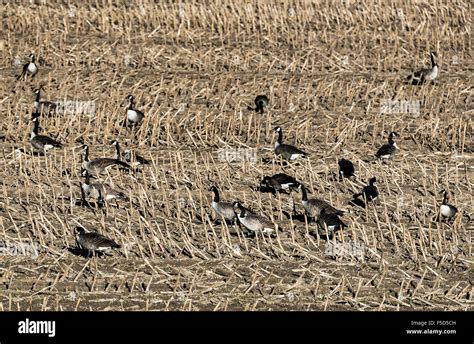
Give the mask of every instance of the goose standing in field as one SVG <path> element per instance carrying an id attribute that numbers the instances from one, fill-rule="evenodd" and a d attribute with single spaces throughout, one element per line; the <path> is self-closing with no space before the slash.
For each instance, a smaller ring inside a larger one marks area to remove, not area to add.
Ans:
<path id="1" fill-rule="evenodd" d="M 86 169 L 85 174 L 85 180 L 81 187 L 85 195 L 91 197 L 98 199 L 102 197 L 106 201 L 110 201 L 114 199 L 121 199 L 126 200 L 129 198 L 122 192 L 118 191 L 114 189 L 108 185 L 100 183 L 90 183 L 90 175 Z"/>
<path id="2" fill-rule="evenodd" d="M 331 205 L 327 202 L 323 200 L 319 199 L 308 199 L 306 187 L 303 185 L 298 186 L 302 192 L 302 204 L 307 213 L 314 219 L 317 219 L 320 215 L 322 210 L 324 209 L 326 214 L 330 214 L 343 215 L 344 213 L 343 211 L 339 210 Z"/>
<path id="3" fill-rule="evenodd" d="M 258 95 L 255 99 L 255 105 L 256 107 L 254 109 L 249 106 L 248 108 L 249 110 L 253 110 L 258 113 L 263 114 L 264 112 L 264 108 L 269 105 L 269 100 L 267 96 L 263 95 Z"/>
<path id="4" fill-rule="evenodd" d="M 22 71 L 19 76 L 18 74 L 17 80 L 19 80 L 23 77 L 24 80 L 26 80 L 27 75 L 34 77 L 37 73 L 39 70 L 35 62 L 35 56 L 32 52 L 28 57 L 30 60 L 30 62 L 26 63 L 23 67 Z"/>
<path id="5" fill-rule="evenodd" d="M 47 136 L 43 135 L 38 135 L 39 127 L 39 118 L 38 117 L 31 119 L 34 123 L 34 127 L 31 133 L 30 140 L 31 145 L 35 150 L 40 152 L 45 153 L 50 149 L 54 147 L 58 148 L 62 148 L 63 146 L 61 143 Z"/>
<path id="6" fill-rule="evenodd" d="M 88 256 L 91 254 L 94 255 L 98 252 L 102 252 L 114 248 L 118 248 L 122 247 L 113 240 L 108 238 L 96 232 L 86 232 L 84 228 L 80 227 L 76 227 L 76 242 L 79 248 L 87 252 Z"/>
<path id="7" fill-rule="evenodd" d="M 56 112 L 57 108 L 57 104 L 49 101 L 41 101 L 41 94 L 40 88 L 34 90 L 35 99 L 34 106 L 34 113 L 42 113 L 48 116 Z"/>
<path id="8" fill-rule="evenodd" d="M 251 213 L 239 202 L 234 202 L 233 207 L 239 221 L 243 226 L 249 230 L 254 233 L 273 233 L 275 230 L 275 225 L 270 220 L 265 217 L 261 216 Z"/>
<path id="9" fill-rule="evenodd" d="M 357 197 L 363 196 L 367 202 L 373 201 L 377 200 L 379 196 L 379 192 L 377 186 L 377 181 L 376 177 L 372 177 L 369 181 L 369 184 L 365 186 L 362 190 L 362 192 L 354 195 L 354 199 L 359 198 Z"/>
<path id="10" fill-rule="evenodd" d="M 127 98 L 129 102 L 129 105 L 127 109 L 127 114 L 126 123 L 130 126 L 134 127 L 138 125 L 143 119 L 145 114 L 141 111 L 135 108 L 135 99 L 133 95 L 129 95 Z"/>
<path id="11" fill-rule="evenodd" d="M 96 202 L 92 203 L 87 200 L 88 194 L 87 196 L 85 192 L 82 183 L 79 183 L 79 187 L 81 191 L 81 198 L 79 199 L 74 199 L 76 200 L 71 203 L 77 206 L 85 207 L 90 208 L 100 208 L 105 206 L 105 201 L 104 201 L 101 193 L 99 191 L 99 197 L 98 197 Z"/>
<path id="12" fill-rule="evenodd" d="M 288 160 L 294 160 L 301 157 L 305 157 L 309 155 L 308 154 L 292 145 L 284 144 L 282 143 L 283 139 L 283 135 L 282 128 L 280 127 L 276 127 L 274 131 L 278 134 L 278 138 L 276 142 L 275 143 L 275 149 L 274 151 L 277 156 L 280 155 L 285 159 Z"/>
<path id="13" fill-rule="evenodd" d="M 385 160 L 390 158 L 394 156 L 398 149 L 399 149 L 395 141 L 395 137 L 396 137 L 400 136 L 395 132 L 391 132 L 389 135 L 387 144 L 385 144 L 379 148 L 376 154 L 376 157 L 382 160 Z"/>
<path id="14" fill-rule="evenodd" d="M 435 61 L 435 57 L 438 57 L 437 56 L 436 52 L 432 51 L 430 54 L 431 62 L 431 68 L 422 69 L 410 75 L 407 79 L 414 85 L 420 85 L 424 83 L 426 82 L 424 81 L 434 81 L 438 77 L 439 73 L 439 67 L 437 63 Z"/>
<path id="15" fill-rule="evenodd" d="M 340 159 L 338 163 L 339 169 L 339 175 L 344 178 L 344 177 L 347 178 L 354 176 L 355 176 L 355 168 L 353 164 L 350 160 L 344 159 Z"/>
<path id="16" fill-rule="evenodd" d="M 272 176 L 265 176 L 260 184 L 261 189 L 266 188 L 271 189 L 273 193 L 278 193 L 282 191 L 290 191 L 290 192 L 294 189 L 298 188 L 300 184 L 295 178 L 284 173 L 279 173 Z"/>
<path id="17" fill-rule="evenodd" d="M 452 219 L 456 214 L 458 211 L 458 209 L 452 205 L 447 202 L 449 202 L 449 198 L 450 196 L 448 191 L 444 190 L 443 193 L 443 201 L 441 205 L 440 204 L 439 213 L 440 215 L 448 220 Z"/>
<path id="18" fill-rule="evenodd" d="M 115 146 L 116 150 L 116 152 L 112 158 L 121 160 L 122 158 L 133 167 L 141 165 L 147 165 L 151 164 L 150 161 L 144 158 L 137 154 L 133 153 L 129 150 L 125 150 L 122 152 L 118 141 L 117 140 L 113 140 L 111 144 Z"/>
<path id="19" fill-rule="evenodd" d="M 316 221 L 318 226 L 322 231 L 323 234 L 327 226 L 327 228 L 329 236 L 332 236 L 333 233 L 346 227 L 348 226 L 341 220 L 337 214 L 333 213 L 327 213 L 327 209 L 323 208 L 320 213 Z"/>
<path id="20" fill-rule="evenodd" d="M 228 221 L 235 221 L 236 217 L 236 216 L 232 202 L 228 202 L 222 201 L 221 202 L 219 192 L 216 186 L 211 186 L 209 190 L 213 192 L 214 193 L 214 197 L 211 203 L 211 206 L 217 214 L 223 218 Z"/>
<path id="21" fill-rule="evenodd" d="M 110 158 L 98 158 L 93 160 L 89 160 L 89 146 L 85 144 L 83 147 L 83 155 L 82 168 L 89 173 L 94 175 L 98 175 L 108 168 L 115 165 L 121 166 L 127 169 L 131 170 L 131 166 L 124 162 L 118 159 Z"/>

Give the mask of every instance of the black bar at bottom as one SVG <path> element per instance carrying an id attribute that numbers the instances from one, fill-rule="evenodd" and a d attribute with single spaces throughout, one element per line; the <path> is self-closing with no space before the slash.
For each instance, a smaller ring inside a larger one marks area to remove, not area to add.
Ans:
<path id="1" fill-rule="evenodd" d="M 76 339 L 91 343 L 131 337 L 137 340 L 159 336 L 163 342 L 168 335 L 179 336 L 179 342 L 187 337 L 195 341 L 199 339 L 199 331 L 184 331 L 196 329 L 231 329 L 227 333 L 228 339 L 233 338 L 237 340 L 248 335 L 247 330 L 254 329 L 268 338 L 289 334 L 296 340 L 322 335 L 335 339 L 362 339 L 366 342 L 380 342 L 385 339 L 401 340 L 404 344 L 413 342 L 448 343 L 458 343 L 461 338 L 473 344 L 474 336 L 472 312 L 2 312 L 0 316 L 0 344 L 6 344 L 20 342 L 49 343 L 70 341 Z M 212 339 L 213 332 L 206 331 L 202 339 Z M 313 331 L 298 331 L 298 329 L 308 329 Z"/>

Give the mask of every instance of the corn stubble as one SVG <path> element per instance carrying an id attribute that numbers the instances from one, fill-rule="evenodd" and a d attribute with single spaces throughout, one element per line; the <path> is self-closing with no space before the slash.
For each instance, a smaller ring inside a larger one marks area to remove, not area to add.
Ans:
<path id="1" fill-rule="evenodd" d="M 114 6 L 108 1 L 91 1 L 89 6 L 5 4 L 6 34 L 1 37 L 0 55 L 4 65 L 0 87 L 0 242 L 33 243 L 39 246 L 38 257 L 0 255 L 0 310 L 465 310 L 472 306 L 473 176 L 472 97 L 470 81 L 472 58 L 469 45 L 470 5 L 468 1 L 425 3 L 401 0 L 391 2 L 365 0 L 340 4 L 296 2 L 221 5 L 220 1 L 148 4 Z M 332 239 L 340 245 L 361 244 L 364 259 L 348 255 L 328 257 L 325 240 L 312 223 L 292 213 L 293 201 L 299 214 L 303 213 L 300 194 L 274 196 L 254 191 L 263 176 L 282 172 L 279 160 L 273 154 L 274 126 L 285 127 L 285 141 L 312 153 L 309 159 L 283 169 L 310 187 L 313 197 L 323 197 L 336 207 L 350 210 L 343 219 L 349 225 Z M 118 138 L 123 146 L 139 152 L 152 163 L 131 174 L 112 170 L 101 178 L 126 193 L 130 200 L 107 204 L 104 208 L 86 208 L 71 204 L 79 196 L 81 141 L 90 144 L 94 157 L 111 157 L 114 152 L 109 140 Z M 45 100 L 94 101 L 95 113 L 91 116 L 72 113 L 41 119 L 42 132 L 65 143 L 65 147 L 40 157 L 28 154 L 33 89 L 43 84 Z M 210 204 L 213 194 L 207 191 L 212 183 L 219 185 L 223 197 L 240 200 L 246 206 L 280 224 L 275 236 L 248 237 L 243 230 L 225 222 L 216 223 Z M 123 248 L 103 258 L 88 259 L 71 254 L 77 223 L 119 242 Z M 441 75 L 436 84 L 417 87 L 402 84 L 406 75 L 428 63 L 426 56 L 431 48 L 440 55 Z M 361 209 L 348 206 L 351 196 L 376 175 L 381 194 L 379 203 Z M 388 163 L 375 162 L 374 154 L 392 130 L 400 133 L 398 154 Z M 459 212 L 452 223 L 435 221 L 443 189 L 450 189 Z M 127 94 L 135 95 L 137 107 L 146 114 L 141 126 L 132 130 L 123 127 Z M 379 111 L 386 100 L 419 101 L 420 113 L 387 114 Z M 16 82 L 14 78 L 32 49 L 38 58 L 40 71 L 33 80 Z M 217 151 L 224 149 L 256 149 L 257 161 L 221 161 Z M 358 178 L 338 180 L 337 160 L 344 155 L 354 162 Z M 262 114 L 247 110 L 258 94 L 267 94 L 271 103 Z"/>

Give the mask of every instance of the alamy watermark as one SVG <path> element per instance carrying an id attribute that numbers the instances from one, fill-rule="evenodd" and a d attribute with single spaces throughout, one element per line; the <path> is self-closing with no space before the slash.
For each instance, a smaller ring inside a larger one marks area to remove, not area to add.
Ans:
<path id="1" fill-rule="evenodd" d="M 34 244 L 26 243 L 12 242 L 4 241 L 0 241 L 0 256 L 4 255 L 13 256 L 28 256 L 35 259 L 39 256 L 39 249 L 38 245 Z"/>
<path id="2" fill-rule="evenodd" d="M 45 334 L 49 337 L 55 337 L 55 333 L 56 323 L 54 320 L 47 321 L 31 320 L 27 317 L 26 319 L 18 323 L 18 334 Z"/>
<path id="3" fill-rule="evenodd" d="M 325 247 L 325 254 L 332 257 L 344 257 L 355 258 L 360 261 L 364 260 L 365 252 L 365 246 L 363 243 L 353 242 L 343 242 L 345 243 L 328 241 Z"/>
<path id="4" fill-rule="evenodd" d="M 95 116 L 96 112 L 96 101 L 88 101 L 68 100 L 64 100 L 54 100 L 51 102 L 55 105 L 41 105 L 33 107 L 34 111 L 41 112 L 47 110 L 51 112 L 55 113 L 59 115 L 82 115 L 91 117 Z M 25 113 L 28 113 L 31 105 L 24 103 L 26 104 L 22 104 Z"/>
<path id="5" fill-rule="evenodd" d="M 257 150 L 253 148 L 227 148 L 223 149 L 218 149 L 218 157 L 219 161 L 225 161 L 229 162 L 240 161 L 249 161 L 253 163 L 257 163 Z"/>
<path id="6" fill-rule="evenodd" d="M 96 106 L 95 101 L 81 101 L 65 100 L 63 101 L 61 100 L 56 102 L 56 111 L 60 114 L 76 114 L 92 116 L 96 114 Z"/>
<path id="7" fill-rule="evenodd" d="M 416 100 L 411 101 L 401 100 L 383 100 L 381 104 L 380 112 L 388 114 L 397 114 L 406 113 L 413 114 L 417 116 L 420 114 L 420 101 Z"/>

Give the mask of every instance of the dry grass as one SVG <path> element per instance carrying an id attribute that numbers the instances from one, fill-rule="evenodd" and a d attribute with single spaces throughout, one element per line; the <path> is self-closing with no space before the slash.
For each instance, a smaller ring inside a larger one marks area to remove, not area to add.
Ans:
<path id="1" fill-rule="evenodd" d="M 224 5 L 220 2 L 151 5 L 144 1 L 126 8 L 101 1 L 79 2 L 74 8 L 57 5 L 5 4 L 2 10 L 4 35 L 0 37 L 1 80 L 0 85 L 0 242 L 33 243 L 41 247 L 38 257 L 0 255 L 0 310 L 428 310 L 472 310 L 473 170 L 471 11 L 469 1 L 436 1 L 435 5 L 416 0 L 374 1 L 345 1 L 338 5 L 293 1 L 275 5 L 270 1 Z M 336 236 L 338 243 L 358 242 L 364 246 L 364 260 L 347 257 L 331 258 L 325 254 L 326 241 L 317 235 L 313 226 L 290 216 L 293 197 L 301 214 L 300 195 L 275 197 L 252 190 L 263 176 L 283 170 L 273 155 L 273 127 L 283 126 L 287 142 L 296 143 L 311 154 L 310 160 L 282 168 L 306 183 L 313 193 L 350 212 L 343 217 L 350 227 Z M 92 157 L 113 155 L 109 141 L 116 138 L 152 161 L 152 165 L 130 175 L 115 171 L 103 178 L 127 193 L 132 200 L 94 210 L 71 205 L 71 200 L 79 197 L 80 138 L 90 144 Z M 96 116 L 68 115 L 41 119 L 42 131 L 65 142 L 65 148 L 37 158 L 19 151 L 22 147 L 28 151 L 33 88 L 44 85 L 43 99 L 54 100 L 95 101 Z M 249 238 L 226 224 L 214 224 L 209 184 L 217 183 L 226 199 L 234 198 L 279 223 L 281 229 L 276 237 Z M 87 259 L 73 255 L 68 249 L 75 246 L 73 231 L 77 223 L 115 239 L 124 247 L 112 257 Z M 442 73 L 436 85 L 415 87 L 402 84 L 403 78 L 416 68 L 428 65 L 428 51 L 437 50 Z M 351 208 L 347 203 L 371 176 L 377 176 L 382 194 L 380 204 L 364 209 Z M 147 118 L 136 134 L 119 126 L 125 115 L 124 98 L 133 93 Z M 379 164 L 371 157 L 393 129 L 401 134 L 399 155 L 389 164 Z M 452 190 L 452 202 L 461 210 L 453 224 L 434 222 L 443 188 Z M 392 99 L 421 102 L 421 114 L 380 114 L 381 103 Z M 258 161 L 222 162 L 218 158 L 218 149 L 256 148 Z M 38 54 L 40 71 L 33 81 L 18 82 L 14 79 L 31 50 Z M 344 156 L 354 161 L 360 177 L 353 181 L 337 181 L 337 160 Z M 271 106 L 263 116 L 247 110 L 256 94 L 268 94 Z"/>

